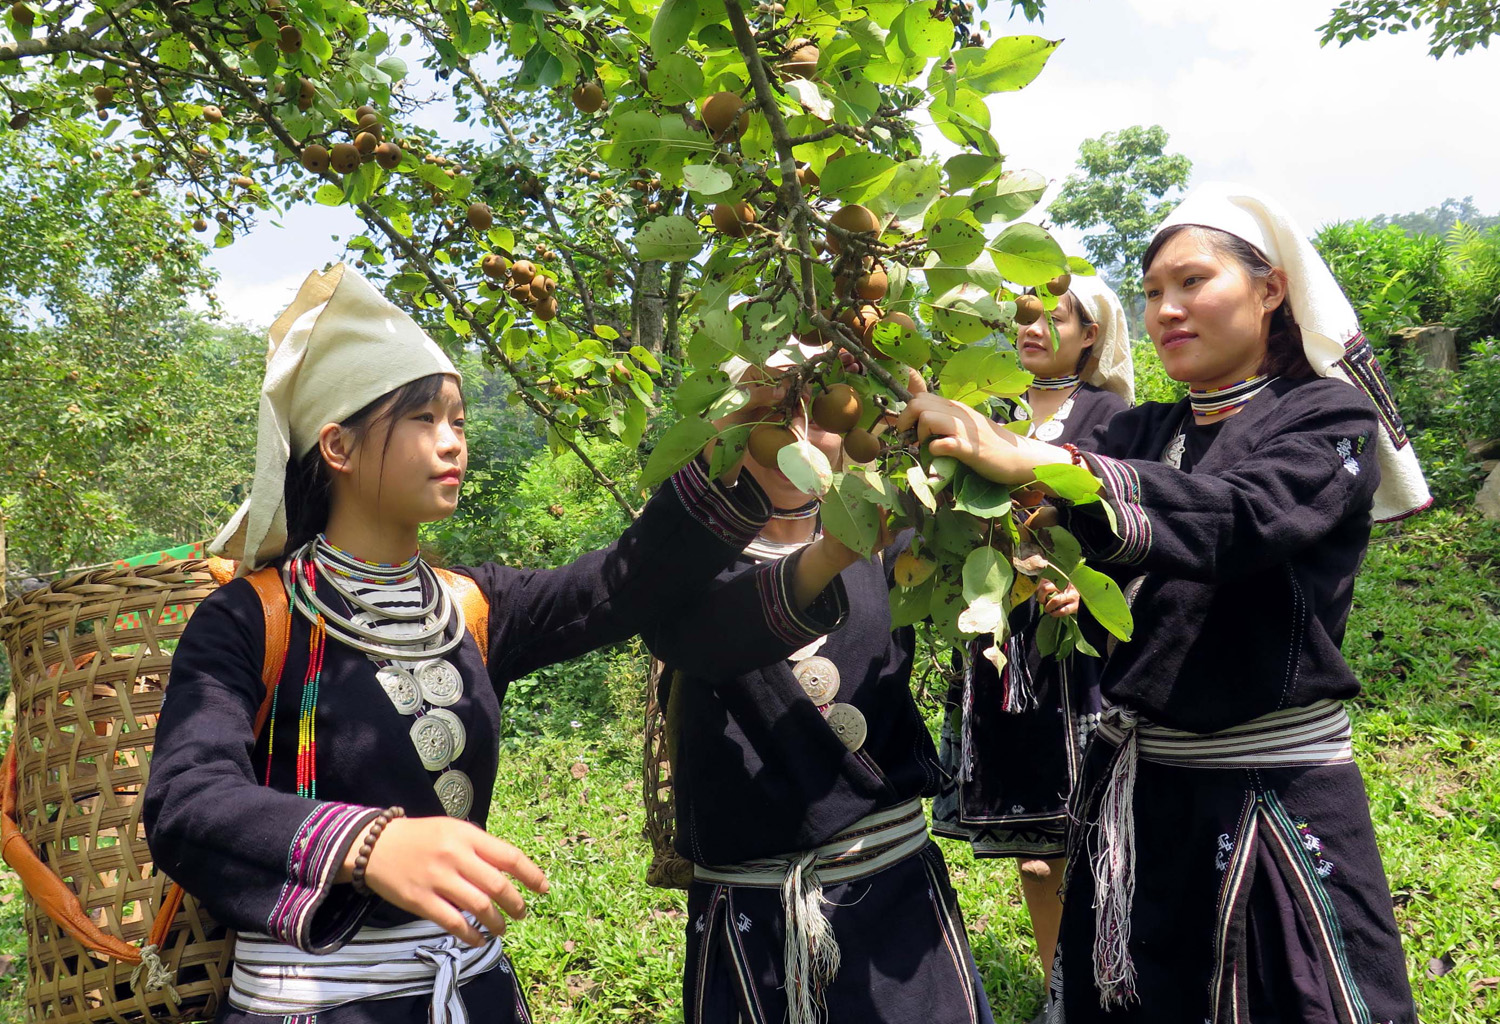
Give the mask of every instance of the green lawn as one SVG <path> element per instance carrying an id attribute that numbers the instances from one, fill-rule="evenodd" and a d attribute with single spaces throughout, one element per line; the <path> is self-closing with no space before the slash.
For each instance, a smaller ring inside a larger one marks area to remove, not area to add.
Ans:
<path id="1" fill-rule="evenodd" d="M 1357 742 L 1424 1023 L 1500 1021 L 1500 527 L 1450 512 L 1437 512 L 1379 532 L 1360 582 L 1345 648 L 1367 690 L 1355 706 Z M 616 721 L 571 727 L 561 707 L 527 720 L 546 723 L 542 735 L 506 742 L 490 829 L 527 850 L 550 873 L 552 892 L 532 902 L 532 916 L 510 930 L 510 944 L 540 1021 L 656 1022 L 680 1020 L 678 982 L 682 965 L 683 897 L 644 885 L 648 851 L 642 833 L 639 739 L 627 708 Z M 1029 1020 L 1042 994 L 1041 980 L 1013 867 L 1003 863 L 975 863 L 961 844 L 944 843 L 999 1024 Z M 19 898 L 0 906 L 0 953 L 23 954 Z M 20 1021 L 20 959 L 4 980 L 0 1016 Z M 13 878 L 4 880 L 0 896 L 17 891 Z"/>

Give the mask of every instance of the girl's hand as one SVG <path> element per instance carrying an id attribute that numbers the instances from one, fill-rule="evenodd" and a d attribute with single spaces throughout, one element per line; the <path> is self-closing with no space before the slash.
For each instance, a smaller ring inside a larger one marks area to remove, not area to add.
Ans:
<path id="1" fill-rule="evenodd" d="M 482 945 L 485 937 L 463 916 L 467 911 L 494 935 L 504 934 L 507 925 L 503 913 L 518 920 L 525 916 L 525 904 L 511 877 L 535 893 L 545 893 L 549 887 L 542 870 L 516 848 L 490 835 L 470 822 L 444 817 L 397 818 L 386 824 L 369 857 L 364 878 L 367 887 L 389 903 L 435 923 L 472 946 Z M 351 881 L 354 862 L 364 839 L 363 835 L 353 843 L 336 880 Z"/>
<path id="2" fill-rule="evenodd" d="M 1049 580 L 1043 579 L 1038 586 L 1036 596 L 1039 606 L 1045 614 L 1055 618 L 1061 618 L 1078 613 L 1080 605 L 1080 594 L 1071 583 L 1061 591 Z"/>
<path id="3" fill-rule="evenodd" d="M 1040 465 L 1071 462 L 1071 457 L 1066 450 L 1016 434 L 996 424 L 975 408 L 929 393 L 915 395 L 898 418 L 896 426 L 898 430 L 917 428 L 919 442 L 932 439 L 929 446 L 932 455 L 952 455 L 982 475 L 997 482 L 1012 485 L 1027 483 L 1035 479 L 1035 469 Z"/>

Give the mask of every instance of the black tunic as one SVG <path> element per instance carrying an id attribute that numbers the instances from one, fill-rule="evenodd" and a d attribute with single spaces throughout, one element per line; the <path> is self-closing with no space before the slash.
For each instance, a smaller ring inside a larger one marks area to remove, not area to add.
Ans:
<path id="1" fill-rule="evenodd" d="M 1088 555 L 1127 577 L 1145 574 L 1134 602 L 1135 639 L 1116 648 L 1101 679 L 1104 697 L 1162 725 L 1202 733 L 1249 721 L 1270 712 L 1355 696 L 1359 686 L 1339 652 L 1356 574 L 1369 539 L 1371 502 L 1378 480 L 1375 410 L 1358 390 L 1337 380 L 1276 381 L 1229 420 L 1210 428 L 1194 427 L 1187 403 L 1143 405 L 1119 415 L 1082 445 L 1120 523 L 1118 538 L 1088 505 L 1062 513 Z M 1358 769 L 1349 763 L 1248 770 L 1140 763 L 1133 810 L 1136 864 L 1129 947 L 1138 973 L 1138 1004 L 1103 1012 L 1093 980 L 1094 880 L 1088 866 L 1102 787 L 1116 748 L 1096 737 L 1086 754 L 1056 969 L 1068 1024 L 1097 1020 L 1185 1024 L 1272 1020 L 1331 1024 L 1416 1021 L 1401 948 Z M 1188 444 L 1183 471 L 1159 461 L 1180 429 Z"/>
<path id="2" fill-rule="evenodd" d="M 666 665 L 660 698 L 669 722 L 678 853 L 699 864 L 714 866 L 810 850 L 875 811 L 936 793 L 941 775 L 932 740 L 908 688 L 915 636 L 910 626 L 892 631 L 888 593 L 892 579 L 880 560 L 851 565 L 806 611 L 797 612 L 790 597 L 796 554 L 758 566 L 745 558 L 723 572 L 707 597 L 642 633 L 652 650 Z M 842 951 L 842 967 L 826 993 L 829 1021 L 970 1023 L 990 1021 L 941 853 L 930 841 L 922 852 L 868 878 L 825 887 L 825 912 Z M 687 1024 L 781 1024 L 787 1012 L 782 968 L 785 919 L 780 891 L 693 881 L 689 892 L 684 1000 Z M 834 662 L 842 677 L 834 700 L 858 706 L 868 723 L 868 738 L 857 753 L 845 749 L 796 680 L 787 656 L 826 634 L 817 654 Z M 884 554 L 885 567 L 909 541 L 905 537 Z"/>
<path id="3" fill-rule="evenodd" d="M 235 580 L 200 604 L 178 645 L 157 731 L 145 807 L 147 838 L 158 867 L 195 896 L 218 921 L 240 931 L 264 933 L 314 954 L 337 950 L 363 925 L 388 927 L 414 919 L 404 911 L 331 882 L 353 839 L 383 806 L 401 805 L 411 817 L 441 815 L 442 807 L 409 737 L 410 718 L 397 712 L 376 680 L 375 666 L 365 655 L 337 641 L 328 642 L 317 708 L 317 799 L 298 798 L 293 768 L 299 703 L 308 661 L 310 623 L 295 613 L 274 723 L 256 742 L 253 720 L 262 700 L 263 613 L 250 584 Z M 468 732 L 464 751 L 453 766 L 469 774 L 475 789 L 469 821 L 485 826 L 496 772 L 501 702 L 509 682 L 539 668 L 636 634 L 648 617 L 687 599 L 733 559 L 770 516 L 769 501 L 747 476 L 731 492 L 710 483 L 695 464 L 673 477 L 615 544 L 555 570 L 522 570 L 488 563 L 467 570 L 490 603 L 488 672 L 471 637 L 448 655 L 464 679 L 464 695 L 452 708 Z M 464 986 L 465 997 L 485 1021 L 525 1020 L 524 1005 L 507 964 Z M 316 1015 L 320 1024 L 426 1021 L 428 1000 L 420 997 L 351 1004 Z M 282 1019 L 239 1012 L 225 1005 L 218 1020 L 250 1024 Z M 264 785 L 267 750 L 274 743 L 269 787 Z"/>
<path id="4" fill-rule="evenodd" d="M 957 781 L 962 745 L 964 686 L 961 677 L 950 688 L 940 750 L 946 783 L 933 805 L 933 831 L 941 836 L 969 841 L 978 857 L 1060 858 L 1066 850 L 1067 804 L 1077 777 L 1087 736 L 1098 720 L 1100 659 L 1078 654 L 1063 660 L 1041 656 L 1034 639 L 1041 613 L 1034 599 L 1015 609 L 1009 620 L 1034 703 L 1021 713 L 1004 711 L 1002 679 L 992 663 L 980 656 L 978 645 L 971 644 L 969 654 L 973 665 L 968 725 L 971 741 L 972 763 L 967 781 Z M 1128 406 L 1115 393 L 1084 383 L 1052 420 L 1063 428 L 1054 443 L 1077 442 Z M 1102 652 L 1102 638 L 1090 631 L 1090 641 Z"/>

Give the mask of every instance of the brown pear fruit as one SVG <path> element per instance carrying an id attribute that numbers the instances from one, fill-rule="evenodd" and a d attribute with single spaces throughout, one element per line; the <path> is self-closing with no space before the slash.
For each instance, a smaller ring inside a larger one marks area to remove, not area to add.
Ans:
<path id="1" fill-rule="evenodd" d="M 314 143 L 304 147 L 301 156 L 301 161 L 304 168 L 315 174 L 320 174 L 328 169 L 330 165 L 330 154 L 327 148 L 319 144 Z"/>
<path id="2" fill-rule="evenodd" d="M 382 142 L 375 147 L 374 154 L 377 164 L 385 170 L 392 170 L 398 166 L 402 158 L 402 149 L 393 142 Z"/>
<path id="3" fill-rule="evenodd" d="M 12 18 L 17 25 L 24 26 L 30 26 L 34 24 L 35 18 L 35 13 L 28 5 L 18 1 L 11 6 L 11 14 Z"/>
<path id="4" fill-rule="evenodd" d="M 558 312 L 558 303 L 555 297 L 549 295 L 543 298 L 533 306 L 533 314 L 538 320 L 549 321 L 555 318 Z"/>
<path id="5" fill-rule="evenodd" d="M 862 299 L 873 302 L 877 302 L 885 297 L 888 289 L 888 278 L 886 272 L 882 269 L 877 267 L 859 277 L 856 282 L 855 289 L 857 295 Z"/>
<path id="6" fill-rule="evenodd" d="M 110 87 L 103 85 L 98 85 L 93 90 L 93 94 L 97 104 L 101 106 L 108 106 L 112 104 L 114 100 L 114 90 Z"/>
<path id="7" fill-rule="evenodd" d="M 742 113 L 747 114 L 744 110 L 744 103 L 740 96 L 731 92 L 719 92 L 705 99 L 700 106 L 700 118 L 713 138 L 728 141 L 738 137 L 743 130 L 743 125 L 736 122 L 748 123 L 748 117 L 741 118 Z"/>
<path id="8" fill-rule="evenodd" d="M 481 232 L 488 231 L 493 224 L 493 216 L 490 207 L 482 202 L 476 202 L 469 205 L 466 211 L 466 218 L 469 226 L 473 229 Z"/>
<path id="9" fill-rule="evenodd" d="M 809 166 L 805 166 L 797 169 L 797 177 L 799 184 L 805 189 L 809 189 L 818 187 L 820 183 L 819 175 Z"/>
<path id="10" fill-rule="evenodd" d="M 913 333 L 918 333 L 918 328 L 916 323 L 907 313 L 896 311 L 888 314 L 883 318 L 883 322 L 893 323 L 904 329 Z"/>
<path id="11" fill-rule="evenodd" d="M 772 423 L 761 423 L 751 431 L 747 445 L 749 453 L 756 462 L 765 468 L 774 469 L 778 468 L 777 457 L 781 449 L 796 441 L 795 435 L 785 425 Z"/>
<path id="12" fill-rule="evenodd" d="M 518 302 L 524 305 L 530 305 L 535 299 L 532 288 L 529 284 L 514 284 L 509 290 L 509 295 Z"/>
<path id="13" fill-rule="evenodd" d="M 879 457 L 883 448 L 880 440 L 867 430 L 856 428 L 848 431 L 843 442 L 844 451 L 853 463 L 870 463 Z"/>
<path id="14" fill-rule="evenodd" d="M 556 278 L 549 276 L 540 279 L 542 283 L 542 290 L 545 295 L 550 296 L 556 294 L 557 282 Z M 532 289 L 535 290 L 535 282 Z"/>
<path id="15" fill-rule="evenodd" d="M 481 262 L 481 270 L 487 276 L 496 280 L 503 279 L 510 270 L 510 263 L 503 255 L 491 253 L 484 256 Z"/>
<path id="16" fill-rule="evenodd" d="M 756 213 L 748 202 L 741 201 L 737 203 L 716 204 L 711 211 L 711 218 L 715 228 L 725 235 L 736 238 L 744 237 L 748 232 L 749 226 L 756 221 Z"/>
<path id="17" fill-rule="evenodd" d="M 813 77 L 816 71 L 820 56 L 819 48 L 810 40 L 805 38 L 797 38 L 789 42 L 779 66 L 783 78 L 794 79 L 805 79 Z"/>
<path id="18" fill-rule="evenodd" d="M 205 219 L 200 217 L 194 220 L 192 226 L 194 231 L 202 233 L 207 230 L 209 225 Z"/>
<path id="19" fill-rule="evenodd" d="M 375 135 L 369 132 L 360 132 L 354 138 L 353 145 L 361 156 L 369 156 L 373 154 L 379 144 L 378 140 Z"/>
<path id="20" fill-rule="evenodd" d="M 299 110 L 305 111 L 311 108 L 315 101 L 317 93 L 316 87 L 311 80 L 304 78 L 299 81 L 299 93 L 297 103 Z"/>
<path id="21" fill-rule="evenodd" d="M 217 124 L 223 120 L 223 114 L 221 108 L 213 105 L 203 107 L 202 117 L 210 124 Z"/>
<path id="22" fill-rule="evenodd" d="M 1017 297 L 1016 304 L 1015 322 L 1023 326 L 1036 322 L 1044 313 L 1043 303 L 1037 296 L 1028 294 Z"/>
<path id="23" fill-rule="evenodd" d="M 334 145 L 330 152 L 330 165 L 335 172 L 342 174 L 349 174 L 358 169 L 360 162 L 360 154 L 353 144 L 342 142 Z"/>
<path id="24" fill-rule="evenodd" d="M 371 105 L 365 104 L 357 108 L 355 112 L 355 118 L 357 122 L 369 119 L 379 119 L 379 112 Z"/>
<path id="25" fill-rule="evenodd" d="M 23 129 L 31 122 L 31 114 L 27 111 L 22 110 L 17 112 L 11 117 L 7 123 L 10 128 L 18 131 Z"/>
<path id="26" fill-rule="evenodd" d="M 843 434 L 854 428 L 859 422 L 863 409 L 859 394 L 849 384 L 839 383 L 831 386 L 814 400 L 811 406 L 811 418 L 820 428 L 833 433 Z"/>
<path id="27" fill-rule="evenodd" d="M 878 217 L 869 209 L 861 205 L 850 205 L 839 208 L 829 219 L 832 224 L 849 232 L 859 234 L 879 232 L 880 225 Z M 829 250 L 837 255 L 841 251 L 841 241 L 834 232 L 830 232 L 827 241 Z"/>
<path id="28" fill-rule="evenodd" d="M 287 25 L 280 29 L 278 37 L 278 45 L 285 54 L 294 54 L 301 50 L 303 41 L 301 32 L 294 26 Z"/>
<path id="29" fill-rule="evenodd" d="M 851 328 L 859 338 L 861 343 L 868 344 L 873 334 L 874 328 L 881 320 L 881 315 L 877 307 L 869 304 L 863 304 L 857 308 L 847 308 L 838 317 L 839 322 Z"/>
<path id="30" fill-rule="evenodd" d="M 604 96 L 602 86 L 596 82 L 590 81 L 579 84 L 572 90 L 571 101 L 579 111 L 587 113 L 595 113 L 603 106 Z"/>
<path id="31" fill-rule="evenodd" d="M 1045 287 L 1049 294 L 1059 297 L 1063 295 L 1069 290 L 1071 283 L 1071 275 L 1066 272 L 1046 283 Z"/>
<path id="32" fill-rule="evenodd" d="M 511 267 L 512 280 L 519 285 L 529 285 L 537 274 L 537 268 L 533 263 L 527 260 L 518 260 Z"/>

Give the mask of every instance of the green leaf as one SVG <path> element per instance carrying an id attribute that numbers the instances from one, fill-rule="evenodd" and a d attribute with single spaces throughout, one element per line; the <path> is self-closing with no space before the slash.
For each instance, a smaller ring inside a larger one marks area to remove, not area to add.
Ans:
<path id="1" fill-rule="evenodd" d="M 174 34 L 162 40 L 157 47 L 157 57 L 161 63 L 177 70 L 183 70 L 189 67 L 193 61 L 193 53 L 191 44 L 185 36 Z"/>
<path id="2" fill-rule="evenodd" d="M 1048 559 L 1065 573 L 1071 574 L 1082 560 L 1082 549 L 1076 538 L 1063 527 L 1051 527 L 1047 530 L 1052 548 Z"/>
<path id="3" fill-rule="evenodd" d="M 834 104 L 822 91 L 818 83 L 805 79 L 791 79 L 784 83 L 785 90 L 810 113 L 821 119 L 831 120 L 834 114 Z"/>
<path id="4" fill-rule="evenodd" d="M 1130 608 L 1118 585 L 1109 577 L 1085 565 L 1079 565 L 1069 577 L 1078 590 L 1082 601 L 1096 620 L 1107 630 L 1122 641 L 1129 641 L 1133 631 L 1133 619 Z"/>
<path id="5" fill-rule="evenodd" d="M 698 416 L 727 392 L 735 389 L 727 372 L 717 369 L 703 369 L 695 372 L 681 382 L 674 397 L 674 408 L 683 416 Z"/>
<path id="6" fill-rule="evenodd" d="M 872 555 L 879 535 L 881 510 L 867 499 L 869 488 L 861 478 L 854 474 L 843 474 L 823 500 L 821 508 L 821 519 L 823 528 L 852 550 L 867 558 Z"/>
<path id="7" fill-rule="evenodd" d="M 687 164 L 682 168 L 684 183 L 688 188 L 706 198 L 710 198 L 730 190 L 733 186 L 733 178 L 729 172 L 719 167 L 697 164 Z"/>
<path id="8" fill-rule="evenodd" d="M 325 183 L 318 188 L 314 196 L 315 200 L 322 205 L 331 206 L 339 206 L 344 202 L 345 196 L 343 189 L 333 183 Z"/>
<path id="9" fill-rule="evenodd" d="M 827 165 L 820 178 L 820 191 L 824 197 L 838 199 L 846 203 L 859 203 L 885 189 L 895 175 L 896 163 L 889 157 L 867 150 L 858 150 Z"/>
<path id="10" fill-rule="evenodd" d="M 754 423 L 747 423 L 733 426 L 720 433 L 710 458 L 709 476 L 715 480 L 742 458 L 746 451 L 749 435 L 758 424 Z"/>
<path id="11" fill-rule="evenodd" d="M 1086 467 L 1067 463 L 1039 465 L 1035 471 L 1037 480 L 1050 489 L 1059 497 L 1075 503 L 1087 503 L 1087 499 L 1096 499 L 1102 484 Z"/>
<path id="12" fill-rule="evenodd" d="M 971 262 L 985 249 L 985 236 L 975 227 L 960 220 L 950 218 L 936 222 L 928 232 L 928 244 L 946 264 L 966 265 Z"/>
<path id="13" fill-rule="evenodd" d="M 999 219 L 1012 220 L 1024 215 L 1040 201 L 1047 187 L 1046 179 L 1037 172 L 1030 170 L 1005 172 L 995 184 L 991 194 L 974 206 L 974 215 L 982 221 L 987 222 Z"/>
<path id="14" fill-rule="evenodd" d="M 641 479 L 641 487 L 652 488 L 664 481 L 698 454 L 718 432 L 711 423 L 695 417 L 681 420 L 670 428 L 662 437 L 649 457 Z"/>
<path id="15" fill-rule="evenodd" d="M 907 5 L 891 26 L 890 40 L 907 56 L 926 58 L 946 57 L 952 48 L 954 31 L 952 22 L 932 16 L 936 5 L 932 0 L 922 0 L 917 3 Z"/>
<path id="16" fill-rule="evenodd" d="M 664 0 L 652 24 L 650 34 L 650 46 L 654 56 L 659 61 L 679 50 L 687 41 L 698 18 L 699 12 L 699 0 Z"/>
<path id="17" fill-rule="evenodd" d="M 913 495 L 930 511 L 935 512 L 937 507 L 935 498 L 928 484 L 925 471 L 919 466 L 912 466 L 906 470 L 906 481 Z"/>
<path id="18" fill-rule="evenodd" d="M 1014 353 L 980 345 L 971 345 L 955 354 L 944 366 L 940 375 L 940 388 L 945 397 L 974 406 L 980 405 L 987 396 L 1008 397 L 1024 392 L 1032 376 L 1021 368 Z"/>
<path id="19" fill-rule="evenodd" d="M 965 559 L 962 574 L 964 598 L 971 603 L 982 598 L 989 598 L 1002 605 L 1009 592 L 1013 579 L 1014 571 L 1009 558 L 1002 552 L 987 545 L 972 550 Z"/>
<path id="20" fill-rule="evenodd" d="M 798 309 L 795 297 L 788 292 L 774 306 L 768 302 L 756 302 L 743 311 L 741 343 L 738 349 L 739 353 L 752 362 L 760 363 L 769 358 L 796 326 Z"/>
<path id="21" fill-rule="evenodd" d="M 832 481 L 832 470 L 827 458 L 822 451 L 804 438 L 782 447 L 777 456 L 778 468 L 797 489 L 807 494 L 821 496 L 827 493 Z"/>
<path id="22" fill-rule="evenodd" d="M 644 434 L 647 424 L 647 410 L 644 403 L 636 400 L 628 400 L 624 403 L 623 418 L 623 428 L 619 435 L 622 442 L 627 448 L 634 448 L 639 444 Z"/>
<path id="23" fill-rule="evenodd" d="M 639 345 L 633 345 L 629 350 L 629 354 L 642 366 L 654 374 L 659 374 L 662 368 L 659 359 L 647 349 Z M 598 336 L 607 340 L 617 340 L 620 333 L 613 328 L 606 325 L 596 325 L 595 332 Z"/>
<path id="24" fill-rule="evenodd" d="M 913 367 L 925 366 L 931 357 L 931 344 L 921 335 L 889 319 L 876 325 L 870 342 L 877 352 Z"/>
<path id="25" fill-rule="evenodd" d="M 928 617 L 937 575 L 932 574 L 923 583 L 911 588 L 894 587 L 890 592 L 891 625 L 893 629 L 899 629 L 920 622 Z"/>
<path id="26" fill-rule="evenodd" d="M 957 191 L 973 187 L 988 179 L 1002 167 L 1002 161 L 986 155 L 966 153 L 952 157 L 945 162 L 943 170 L 947 177 L 950 190 Z"/>
<path id="27" fill-rule="evenodd" d="M 997 268 L 1006 279 L 1022 286 L 1040 287 L 1066 270 L 1066 257 L 1056 242 L 1046 230 L 1034 224 L 1018 223 L 1006 228 L 996 239 L 991 248 Z"/>
<path id="28" fill-rule="evenodd" d="M 688 103 L 697 98 L 703 87 L 703 74 L 698 64 L 688 56 L 678 53 L 669 53 L 649 72 L 647 80 L 648 90 L 668 106 Z"/>
<path id="29" fill-rule="evenodd" d="M 953 53 L 955 78 L 961 85 L 985 94 L 1021 89 L 1035 79 L 1061 41 L 1020 35 L 1000 37 L 987 49 L 971 47 L 962 48 Z"/>
<path id="30" fill-rule="evenodd" d="M 971 471 L 963 475 L 955 494 L 954 508 L 985 519 L 997 519 L 1010 513 L 1011 507 L 1010 491 L 1007 486 L 990 480 Z"/>
<path id="31" fill-rule="evenodd" d="M 634 243 L 639 258 L 672 261 L 682 261 L 692 259 L 702 250 L 705 240 L 695 223 L 682 215 L 667 215 L 648 222 L 635 234 Z"/>

